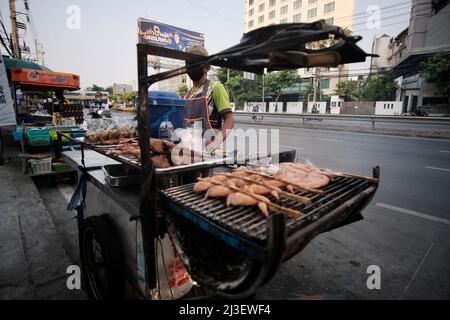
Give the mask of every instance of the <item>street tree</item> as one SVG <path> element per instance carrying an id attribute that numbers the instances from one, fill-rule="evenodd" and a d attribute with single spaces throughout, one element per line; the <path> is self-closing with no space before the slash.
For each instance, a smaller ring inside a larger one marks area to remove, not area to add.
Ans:
<path id="1" fill-rule="evenodd" d="M 349 101 L 360 101 L 361 93 L 361 89 L 357 81 L 351 80 L 346 80 L 344 81 L 339 81 L 336 86 L 336 89 L 334 90 L 334 94 L 344 97 Z"/>
<path id="2" fill-rule="evenodd" d="M 136 97 L 137 97 L 138 93 L 135 91 L 131 91 L 129 92 L 125 92 L 123 96 L 123 99 L 125 103 L 127 103 L 134 102 Z"/>
<path id="3" fill-rule="evenodd" d="M 299 76 L 295 71 L 289 70 L 282 70 L 284 71 L 273 72 L 268 74 L 264 79 L 264 84 L 270 94 L 275 98 L 273 102 L 277 103 L 282 93 L 283 89 L 289 88 L 293 86 L 299 81 Z"/>
<path id="4" fill-rule="evenodd" d="M 99 86 L 95 84 L 93 84 L 91 88 L 92 91 L 99 92 L 105 92 L 105 88 Z"/>
<path id="5" fill-rule="evenodd" d="M 437 93 L 440 94 L 445 95 L 450 97 L 450 51 L 441 51 L 423 63 L 422 64 L 423 70 L 420 74 L 429 82 L 434 83 L 437 89 Z"/>
<path id="6" fill-rule="evenodd" d="M 187 93 L 189 89 L 190 88 L 186 85 L 188 84 L 182 84 L 179 88 L 178 86 L 177 93 L 180 97 L 184 97 Z"/>
<path id="7" fill-rule="evenodd" d="M 369 78 L 364 84 L 361 91 L 361 98 L 365 101 L 390 101 L 395 100 L 396 93 L 398 86 L 393 75 L 390 73 L 383 71 L 376 75 Z"/>

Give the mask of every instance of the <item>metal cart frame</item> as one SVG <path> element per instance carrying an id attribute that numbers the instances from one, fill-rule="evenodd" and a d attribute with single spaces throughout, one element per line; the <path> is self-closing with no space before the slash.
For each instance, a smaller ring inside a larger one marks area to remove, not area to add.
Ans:
<path id="1" fill-rule="evenodd" d="M 278 70 L 317 66 L 323 66 L 363 61 L 368 55 L 355 45 L 362 38 L 358 37 L 347 37 L 340 27 L 326 25 L 323 20 L 310 24 L 293 24 L 268 27 L 245 34 L 240 44 L 222 52 L 208 57 L 198 56 L 187 53 L 141 43 L 137 44 L 138 88 L 139 99 L 138 112 L 138 130 L 141 159 L 150 159 L 150 136 L 149 131 L 150 113 L 148 105 L 148 89 L 153 83 L 187 73 L 188 68 L 208 64 L 261 74 L 266 70 Z M 163 173 L 158 173 L 151 161 L 142 161 L 140 166 L 122 158 L 104 153 L 108 157 L 130 166 L 141 168 L 141 191 L 139 199 L 139 216 L 136 218 L 141 220 L 147 292 L 157 287 L 155 240 L 160 233 L 163 223 L 157 212 L 158 207 L 156 200 L 160 177 L 195 170 L 202 170 L 219 166 L 220 164 L 201 165 L 195 168 L 175 168 Z M 246 296 L 273 276 L 281 260 L 286 259 L 284 250 L 286 241 L 285 218 L 283 214 L 273 214 L 268 219 L 268 233 L 267 238 L 270 254 L 266 257 L 264 265 L 258 275 L 254 276 L 245 293 L 233 297 Z M 149 76 L 148 71 L 148 55 L 161 56 L 186 61 L 188 66 Z M 330 33 L 344 40 L 330 49 L 314 50 L 307 49 L 304 43 L 327 39 Z M 337 213 L 333 211 L 326 223 L 319 226 L 310 225 L 304 234 L 304 245 L 317 234 L 333 227 L 333 218 Z M 102 152 L 85 143 L 80 143 L 82 155 L 84 147 L 93 149 L 98 152 Z M 346 203 L 346 210 L 354 209 L 351 204 Z M 81 225 L 83 217 L 79 215 L 77 220 Z M 379 173 L 376 169 L 373 175 L 377 178 Z M 360 196 L 368 198 L 367 193 Z M 64 134 L 58 133 L 59 138 Z"/>

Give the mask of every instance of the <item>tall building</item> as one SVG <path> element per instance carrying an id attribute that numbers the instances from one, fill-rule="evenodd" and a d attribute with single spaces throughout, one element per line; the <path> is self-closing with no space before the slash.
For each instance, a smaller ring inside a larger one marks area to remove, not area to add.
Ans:
<path id="1" fill-rule="evenodd" d="M 438 93 L 435 89 L 435 83 L 429 83 L 421 77 L 422 63 L 440 51 L 450 51 L 450 34 L 448 30 L 448 22 L 450 18 L 450 2 L 446 0 L 412 0 L 410 21 L 409 26 L 393 38 L 385 36 L 375 39 L 373 45 L 375 54 L 379 54 L 380 58 L 372 60 L 373 72 L 378 67 L 387 65 L 396 77 L 399 84 L 396 100 L 403 102 L 403 112 L 412 112 L 418 107 L 422 107 L 432 114 L 437 115 L 448 114 L 450 110 L 450 97 Z"/>
<path id="2" fill-rule="evenodd" d="M 355 13 L 355 0 L 250 0 L 245 0 L 245 31 L 248 32 L 268 25 L 288 23 L 310 23 L 318 20 L 323 19 L 329 24 L 336 25 L 351 31 L 353 28 L 353 17 Z M 305 82 L 310 81 L 312 85 L 315 79 L 316 87 L 319 87 L 325 95 L 332 95 L 339 81 L 348 79 L 348 66 L 344 65 L 337 68 L 317 68 L 299 69 L 299 75 Z M 319 89 L 317 99 L 320 100 L 320 91 Z"/>

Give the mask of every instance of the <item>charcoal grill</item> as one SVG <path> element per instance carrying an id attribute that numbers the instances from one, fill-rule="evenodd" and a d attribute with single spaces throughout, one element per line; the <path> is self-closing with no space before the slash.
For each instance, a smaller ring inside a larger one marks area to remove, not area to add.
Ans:
<path id="1" fill-rule="evenodd" d="M 308 197 L 313 201 L 309 206 L 292 200 L 270 198 L 273 203 L 301 211 L 303 215 L 296 219 L 277 212 L 268 218 L 263 216 L 256 207 L 227 207 L 224 199 L 212 198 L 205 200 L 204 195 L 193 192 L 193 184 L 179 186 L 163 190 L 161 194 L 169 213 L 168 217 L 169 232 L 182 258 L 194 276 L 200 274 L 201 276 L 197 281 L 216 290 L 229 291 L 242 293 L 249 289 L 241 286 L 247 282 L 253 286 L 257 280 L 245 281 L 247 277 L 254 277 L 256 268 L 260 284 L 269 280 L 273 275 L 280 262 L 286 261 L 297 253 L 313 238 L 320 233 L 360 218 L 360 212 L 373 196 L 378 185 L 379 168 L 374 168 L 374 179 L 351 176 L 336 177 L 323 189 L 324 195 L 297 191 L 297 195 Z M 233 249 L 218 250 L 218 256 L 211 255 L 211 250 L 217 250 L 218 242 L 220 247 L 228 247 Z M 217 274 L 226 274 L 229 269 L 229 276 L 218 280 Z M 218 271 L 217 266 L 222 265 L 224 270 Z M 215 259 L 213 268 L 207 267 Z M 197 240 L 202 237 L 203 242 Z M 197 257 L 194 261 L 190 257 Z"/>

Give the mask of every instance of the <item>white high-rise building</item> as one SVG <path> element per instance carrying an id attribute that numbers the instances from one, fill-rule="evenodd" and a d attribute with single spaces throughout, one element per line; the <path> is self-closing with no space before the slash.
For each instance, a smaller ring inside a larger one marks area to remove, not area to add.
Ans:
<path id="1" fill-rule="evenodd" d="M 355 11 L 355 0 L 252 0 L 245 0 L 245 33 L 268 25 L 288 23 L 310 23 L 318 20 L 323 19 L 329 24 L 342 27 L 352 31 Z M 311 84 L 316 77 L 316 83 L 320 83 L 320 87 L 325 95 L 332 95 L 339 80 L 347 80 L 348 76 L 348 66 L 344 65 L 337 68 L 317 68 L 299 69 L 299 75 L 303 78 L 310 79 Z"/>

